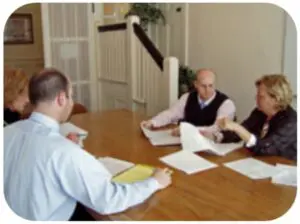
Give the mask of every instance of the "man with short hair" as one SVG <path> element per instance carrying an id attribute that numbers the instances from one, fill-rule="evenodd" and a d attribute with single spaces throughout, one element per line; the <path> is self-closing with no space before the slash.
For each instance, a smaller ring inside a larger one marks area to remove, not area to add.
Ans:
<path id="1" fill-rule="evenodd" d="M 143 181 L 130 184 L 118 184 L 111 181 L 111 175 L 101 163 L 89 153 L 81 149 L 78 145 L 59 134 L 59 124 L 66 121 L 73 107 L 72 92 L 72 86 L 68 78 L 60 72 L 54 69 L 46 69 L 31 78 L 29 85 L 29 94 L 30 102 L 35 107 L 34 111 L 28 119 L 17 122 L 4 128 L 4 195 L 9 206 L 17 215 L 30 220 L 92 220 L 91 216 L 86 212 L 85 206 L 101 214 L 109 214 L 123 211 L 132 206 L 141 203 L 158 190 L 166 187 L 172 182 L 168 170 L 157 169 L 151 177 Z"/>
<path id="2" fill-rule="evenodd" d="M 196 78 L 194 82 L 195 90 L 190 93 L 184 94 L 172 107 L 160 113 L 156 116 L 150 120 L 141 122 L 143 126 L 150 129 L 157 127 L 161 127 L 175 122 L 182 121 L 188 122 L 196 126 L 202 127 L 206 127 L 206 131 L 214 132 L 218 126 L 214 124 L 218 118 L 227 117 L 230 119 L 234 119 L 236 110 L 235 106 L 232 100 L 230 100 L 228 96 L 215 89 L 215 83 L 216 75 L 212 70 L 208 69 L 199 69 L 196 74 Z M 179 135 L 179 128 L 173 129 L 173 135 Z"/>

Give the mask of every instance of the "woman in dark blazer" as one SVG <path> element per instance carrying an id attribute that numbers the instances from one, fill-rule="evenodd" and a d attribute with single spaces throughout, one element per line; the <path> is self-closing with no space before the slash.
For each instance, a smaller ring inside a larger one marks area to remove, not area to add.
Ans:
<path id="1" fill-rule="evenodd" d="M 282 156 L 292 160 L 297 160 L 297 112 L 290 106 L 292 99 L 292 91 L 290 85 L 284 75 L 266 75 L 256 81 L 257 92 L 256 99 L 257 107 L 252 112 L 249 117 L 240 124 L 225 118 L 218 120 L 218 124 L 222 131 L 215 134 L 215 139 L 219 142 L 236 142 L 242 140 L 245 142 L 245 147 L 247 148 L 256 155 L 273 155 Z"/>

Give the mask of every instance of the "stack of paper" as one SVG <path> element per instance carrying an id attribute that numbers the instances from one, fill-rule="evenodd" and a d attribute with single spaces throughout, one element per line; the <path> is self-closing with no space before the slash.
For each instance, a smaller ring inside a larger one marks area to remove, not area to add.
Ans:
<path id="1" fill-rule="evenodd" d="M 117 183 L 133 183 L 138 181 L 142 181 L 152 176 L 154 169 L 155 168 L 150 166 L 144 165 L 139 164 L 122 173 L 113 178 L 113 181 Z"/>
<path id="2" fill-rule="evenodd" d="M 245 158 L 247 159 L 243 159 L 227 163 L 224 164 L 224 166 L 229 168 L 235 171 L 252 179 L 262 179 L 271 177 L 277 173 L 278 171 L 275 166 L 271 165 L 255 159 L 253 158 Z"/>
<path id="3" fill-rule="evenodd" d="M 153 131 L 146 128 L 144 128 L 141 124 L 141 128 L 146 137 L 148 138 L 152 145 L 157 146 L 177 145 L 180 145 L 180 137 L 176 137 L 171 135 L 172 130 L 163 130 Z"/>
<path id="4" fill-rule="evenodd" d="M 66 136 L 70 133 L 77 133 L 79 137 L 79 144 L 82 148 L 83 146 L 83 140 L 88 136 L 88 132 L 87 131 L 80 128 L 71 123 L 67 122 L 60 125 L 60 131 L 61 135 Z"/>
<path id="5" fill-rule="evenodd" d="M 115 158 L 109 157 L 99 157 L 98 159 L 107 169 L 111 174 L 113 176 L 122 172 L 134 166 L 136 164 L 127 161 L 121 160 Z"/>
<path id="6" fill-rule="evenodd" d="M 87 131 L 80 128 L 69 122 L 61 124 L 60 129 L 60 133 L 65 136 L 71 132 L 73 132 L 81 134 L 83 136 L 87 136 L 88 134 L 88 132 Z"/>
<path id="7" fill-rule="evenodd" d="M 277 174 L 273 175 L 272 178 L 272 183 L 285 185 L 297 187 L 297 168 L 296 166 L 292 166 L 280 164 L 276 164 Z"/>
<path id="8" fill-rule="evenodd" d="M 219 156 L 223 156 L 233 151 L 242 147 L 243 146 L 242 142 L 238 143 L 221 143 L 223 144 L 216 143 L 200 134 L 199 130 L 200 129 L 188 123 L 184 122 L 183 121 L 180 125 L 181 141 L 183 150 L 192 151 L 190 152 L 209 151 Z"/>
<path id="9" fill-rule="evenodd" d="M 191 174 L 202 171 L 217 167 L 217 165 L 208 161 L 201 157 L 196 155 L 193 153 L 188 151 L 182 150 L 181 151 L 173 153 L 169 155 L 160 158 L 160 160 L 167 164 L 188 174 Z"/>

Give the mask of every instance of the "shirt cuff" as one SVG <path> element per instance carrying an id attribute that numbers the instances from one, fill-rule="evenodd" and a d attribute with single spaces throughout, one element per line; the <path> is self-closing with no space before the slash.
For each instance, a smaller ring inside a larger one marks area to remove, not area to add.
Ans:
<path id="1" fill-rule="evenodd" d="M 161 186 L 158 182 L 154 177 L 151 177 L 146 180 L 147 181 L 149 185 L 148 186 L 152 189 L 154 190 L 152 191 L 156 191 L 162 188 L 161 187 Z"/>
<path id="2" fill-rule="evenodd" d="M 200 131 L 207 131 L 207 128 L 209 127 L 205 126 L 197 126 L 196 128 Z"/>
<path id="3" fill-rule="evenodd" d="M 256 145 L 257 140 L 255 136 L 252 134 L 251 134 L 250 138 L 246 144 L 246 147 L 249 148 L 250 148 Z"/>
<path id="4" fill-rule="evenodd" d="M 155 120 L 154 119 L 150 120 L 154 128 L 156 128 L 160 125 L 156 124 L 159 123 Z"/>

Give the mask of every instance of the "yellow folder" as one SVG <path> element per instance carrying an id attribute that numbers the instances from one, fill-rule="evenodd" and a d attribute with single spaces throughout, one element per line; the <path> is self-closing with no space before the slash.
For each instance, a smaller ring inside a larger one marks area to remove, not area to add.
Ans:
<path id="1" fill-rule="evenodd" d="M 117 183 L 132 183 L 137 181 L 141 181 L 146 179 L 150 177 L 153 173 L 154 169 L 155 168 L 147 165 L 138 164 L 133 167 L 114 177 L 112 180 Z"/>

